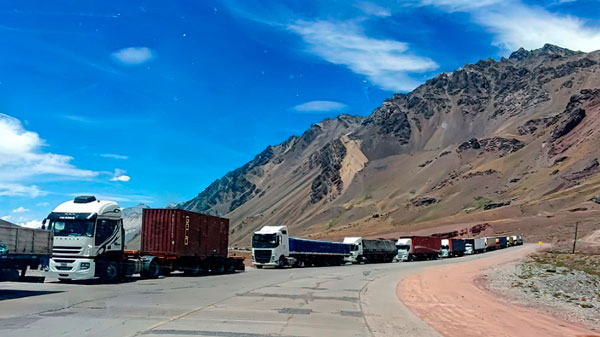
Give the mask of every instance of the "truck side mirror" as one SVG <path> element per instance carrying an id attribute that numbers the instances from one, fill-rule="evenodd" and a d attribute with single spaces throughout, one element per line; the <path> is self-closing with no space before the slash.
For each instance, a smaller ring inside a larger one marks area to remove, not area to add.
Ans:
<path id="1" fill-rule="evenodd" d="M 47 221 L 47 218 L 44 218 L 42 222 L 42 226 L 41 229 L 44 230 L 46 229 L 46 226 L 45 225 Z"/>

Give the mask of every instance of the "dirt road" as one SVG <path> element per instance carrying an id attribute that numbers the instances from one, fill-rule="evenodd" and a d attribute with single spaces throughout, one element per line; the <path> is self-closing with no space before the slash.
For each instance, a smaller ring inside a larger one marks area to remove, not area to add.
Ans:
<path id="1" fill-rule="evenodd" d="M 574 324 L 560 320 L 532 309 L 513 304 L 485 290 L 477 284 L 477 279 L 487 268 L 520 259 L 538 249 L 536 245 L 528 245 L 515 249 L 511 249 L 509 253 L 448 266 L 433 267 L 407 277 L 397 286 L 397 294 L 402 302 L 422 319 L 443 335 L 460 337 L 479 336 L 526 336 L 530 337 L 567 336 L 579 337 L 600 336 L 600 332 L 596 332 Z"/>

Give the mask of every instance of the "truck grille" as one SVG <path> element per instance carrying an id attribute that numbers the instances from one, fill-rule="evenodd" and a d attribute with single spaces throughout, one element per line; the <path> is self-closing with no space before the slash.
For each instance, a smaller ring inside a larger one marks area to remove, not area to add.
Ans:
<path id="1" fill-rule="evenodd" d="M 54 246 L 53 249 L 53 256 L 59 257 L 61 256 L 65 256 L 80 255 L 83 247 L 76 247 L 58 246 Z"/>
<path id="2" fill-rule="evenodd" d="M 254 253 L 255 262 L 258 263 L 269 263 L 271 259 L 271 254 L 272 256 L 271 250 L 255 250 Z"/>

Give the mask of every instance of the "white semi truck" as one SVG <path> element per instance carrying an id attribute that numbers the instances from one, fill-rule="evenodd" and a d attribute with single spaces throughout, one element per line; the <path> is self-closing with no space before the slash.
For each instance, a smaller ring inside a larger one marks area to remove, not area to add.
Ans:
<path id="1" fill-rule="evenodd" d="M 259 269 L 265 266 L 279 267 L 290 266 L 294 267 L 313 266 L 340 265 L 344 264 L 344 259 L 350 256 L 351 245 L 339 242 L 333 242 L 302 239 L 290 237 L 286 226 L 264 226 L 259 231 L 255 232 L 252 238 L 252 261 L 255 267 Z"/>
<path id="2" fill-rule="evenodd" d="M 347 262 L 356 263 L 370 263 L 393 262 L 397 254 L 397 249 L 393 241 L 382 239 L 364 239 L 361 237 L 346 237 L 343 242 L 352 245 L 350 253 L 350 256 L 345 259 Z"/>
<path id="3" fill-rule="evenodd" d="M 125 235 L 121 215 L 121 209 L 117 203 L 110 201 L 101 201 L 92 196 L 82 196 L 60 204 L 44 221 L 44 226 L 54 233 L 54 244 L 47 277 L 56 278 L 63 280 L 86 280 L 99 277 L 105 281 L 115 281 L 123 276 L 144 272 L 149 276 L 158 276 L 157 262 L 153 256 L 136 257 L 129 259 L 124 255 L 124 239 Z M 151 264 L 153 269 L 148 273 Z"/>
<path id="4" fill-rule="evenodd" d="M 140 251 L 125 250 L 125 233 L 119 205 L 115 202 L 97 200 L 92 196 L 81 196 L 60 205 L 44 220 L 44 225 L 54 233 L 54 245 L 47 276 L 64 280 L 87 280 L 97 277 L 108 282 L 113 282 L 130 275 L 139 274 L 144 278 L 157 278 L 161 273 L 166 275 L 174 271 L 181 271 L 190 275 L 198 275 L 203 271 L 214 273 L 232 273 L 238 270 L 243 270 L 243 258 L 228 257 L 228 244 L 229 220 L 179 209 L 144 209 L 141 234 L 142 242 Z"/>

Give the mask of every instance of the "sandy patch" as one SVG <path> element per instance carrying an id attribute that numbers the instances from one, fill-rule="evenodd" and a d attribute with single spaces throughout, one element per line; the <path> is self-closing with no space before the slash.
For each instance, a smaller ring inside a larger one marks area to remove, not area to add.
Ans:
<path id="1" fill-rule="evenodd" d="M 346 190 L 351 183 L 355 176 L 357 172 L 361 171 L 365 166 L 368 161 L 367 157 L 363 153 L 360 148 L 360 140 L 350 140 L 346 135 L 341 137 L 341 140 L 346 147 L 346 155 L 342 162 L 342 166 L 340 170 L 340 173 L 343 184 L 343 189 Z"/>
<path id="2" fill-rule="evenodd" d="M 477 279 L 491 267 L 518 260 L 538 249 L 536 245 L 527 245 L 522 247 L 508 249 L 492 256 L 468 262 L 432 268 L 410 276 L 403 280 L 397 287 L 397 295 L 401 301 L 422 319 L 443 335 L 460 337 L 477 336 L 571 336 L 575 337 L 592 336 L 600 336 L 600 333 L 585 328 L 573 323 L 562 321 L 556 318 L 542 313 L 532 308 L 515 305 L 485 290 L 477 284 Z"/>

